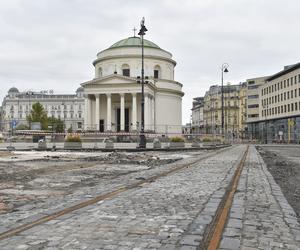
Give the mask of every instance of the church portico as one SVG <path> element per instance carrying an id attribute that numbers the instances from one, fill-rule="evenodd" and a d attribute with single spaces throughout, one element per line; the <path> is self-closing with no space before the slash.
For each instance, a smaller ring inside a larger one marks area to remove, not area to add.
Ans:
<path id="1" fill-rule="evenodd" d="M 140 111 L 141 93 L 132 92 L 134 93 L 98 93 L 85 95 L 86 113 L 85 111 L 86 117 L 85 130 L 105 132 L 132 132 L 137 131 L 140 129 L 138 121 L 140 118 Z M 145 96 L 145 131 L 153 131 L 154 127 L 154 123 L 153 118 L 154 114 L 153 105 L 154 99 L 153 95 L 147 93 Z"/>

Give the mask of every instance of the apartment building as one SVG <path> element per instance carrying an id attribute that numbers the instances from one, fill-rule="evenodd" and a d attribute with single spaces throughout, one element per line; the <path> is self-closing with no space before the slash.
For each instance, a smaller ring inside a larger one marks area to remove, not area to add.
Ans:
<path id="1" fill-rule="evenodd" d="M 223 87 L 224 105 L 224 130 L 225 134 L 235 138 L 239 137 L 243 137 L 245 132 L 246 118 L 246 83 L 242 83 L 237 85 L 226 85 Z M 206 93 L 204 97 L 204 106 L 203 110 L 204 124 L 205 133 L 210 134 L 222 134 L 222 95 L 221 86 L 213 85 Z"/>
<path id="2" fill-rule="evenodd" d="M 193 105 L 191 110 L 192 112 L 192 124 L 191 122 L 192 133 L 197 133 L 195 134 L 204 133 L 204 119 L 203 115 L 204 103 L 204 97 L 195 97 L 197 98 L 193 98 Z"/>

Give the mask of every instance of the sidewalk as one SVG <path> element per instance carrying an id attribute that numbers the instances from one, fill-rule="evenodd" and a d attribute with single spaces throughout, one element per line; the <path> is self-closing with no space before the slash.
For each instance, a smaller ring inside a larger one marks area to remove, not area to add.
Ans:
<path id="1" fill-rule="evenodd" d="M 288 203 L 282 193 L 280 188 L 275 182 L 258 152 L 256 150 L 254 146 L 250 146 L 249 153 L 246 164 L 243 170 L 237 191 L 235 195 L 229 219 L 223 235 L 220 249 L 226 249 L 230 250 L 239 249 L 247 250 L 266 249 L 287 249 L 300 250 L 300 226 L 297 220 L 297 216 L 292 208 Z"/>

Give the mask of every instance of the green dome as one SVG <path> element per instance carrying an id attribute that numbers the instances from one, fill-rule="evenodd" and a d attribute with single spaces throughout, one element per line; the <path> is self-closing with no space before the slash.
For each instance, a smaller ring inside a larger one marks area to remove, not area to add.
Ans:
<path id="1" fill-rule="evenodd" d="M 117 42 L 108 48 L 112 48 L 129 47 L 140 47 L 141 45 L 141 39 L 138 37 L 131 37 L 124 39 Z M 144 46 L 149 48 L 153 48 L 160 49 L 160 47 L 154 43 L 148 40 L 144 39 Z"/>

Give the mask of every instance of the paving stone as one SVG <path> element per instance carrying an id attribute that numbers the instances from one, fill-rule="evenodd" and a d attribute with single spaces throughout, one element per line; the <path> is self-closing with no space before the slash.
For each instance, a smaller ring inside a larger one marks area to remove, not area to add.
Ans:
<path id="1" fill-rule="evenodd" d="M 222 241 L 221 239 L 220 247 L 221 249 L 225 249 L 236 250 L 240 249 L 240 240 L 238 239 L 227 237 L 223 237 Z"/>
<path id="2" fill-rule="evenodd" d="M 183 245 L 198 246 L 200 242 L 202 239 L 202 237 L 198 235 L 186 235 L 180 240 L 180 244 Z"/>

